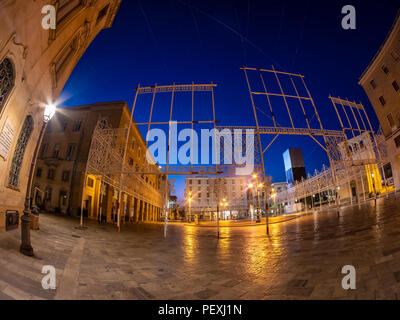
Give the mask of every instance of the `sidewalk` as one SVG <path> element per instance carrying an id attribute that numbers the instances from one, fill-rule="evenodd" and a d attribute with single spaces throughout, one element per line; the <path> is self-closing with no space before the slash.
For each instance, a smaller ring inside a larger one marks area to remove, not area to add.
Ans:
<path id="1" fill-rule="evenodd" d="M 262 217 L 261 222 L 256 222 L 256 219 L 246 219 L 235 221 L 237 220 L 220 220 L 219 224 L 221 228 L 230 227 L 238 227 L 259 226 L 266 225 L 266 219 Z M 275 217 L 269 217 L 269 224 L 275 224 L 284 222 L 299 218 L 300 217 L 308 215 L 313 213 L 315 211 L 309 210 L 309 211 L 287 214 Z M 200 221 L 199 224 L 191 223 L 175 221 L 167 221 L 168 225 L 177 225 L 195 227 L 216 227 L 218 222 L 214 221 Z M 145 222 L 151 224 L 164 224 L 164 221 L 159 221 L 155 222 Z"/>

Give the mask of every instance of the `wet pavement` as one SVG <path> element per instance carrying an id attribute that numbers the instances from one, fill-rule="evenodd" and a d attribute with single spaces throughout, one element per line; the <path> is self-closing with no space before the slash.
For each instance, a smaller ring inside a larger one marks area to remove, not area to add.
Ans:
<path id="1" fill-rule="evenodd" d="M 365 204 L 360 209 L 356 206 L 342 209 L 339 217 L 336 211 L 322 211 L 270 225 L 270 236 L 266 235 L 265 225 L 221 228 L 221 237 L 217 240 L 215 228 L 170 224 L 167 229 L 167 239 L 163 238 L 163 226 L 159 224 L 145 225 L 123 225 L 119 234 L 114 225 L 100 225 L 94 221 L 86 221 L 87 229 L 81 230 L 76 228 L 80 220 L 44 214 L 40 216 L 40 230 L 32 232 L 32 242 L 35 252 L 35 258 L 26 257 L 18 253 L 20 230 L 0 233 L 0 299 L 228 299 L 398 299 L 400 295 L 400 196 L 387 199 L 379 199 L 376 208 L 373 202 Z M 44 290 L 41 285 L 42 277 L 41 270 L 44 265 L 55 266 L 57 274 L 57 290 Z M 341 285 L 344 275 L 341 271 L 344 265 L 353 265 L 356 271 L 356 290 L 344 290 Z"/>

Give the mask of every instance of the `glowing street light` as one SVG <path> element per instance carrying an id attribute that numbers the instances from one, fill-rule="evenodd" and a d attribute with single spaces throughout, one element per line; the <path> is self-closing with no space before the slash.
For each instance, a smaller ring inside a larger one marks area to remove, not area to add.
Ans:
<path id="1" fill-rule="evenodd" d="M 189 210 L 187 219 L 188 223 L 191 216 L 191 208 L 192 196 L 192 192 L 189 192 L 188 195 L 189 195 L 188 202 L 189 206 Z"/>
<path id="2" fill-rule="evenodd" d="M 52 118 L 55 114 L 56 110 L 56 106 L 54 103 L 50 103 L 44 106 L 43 121 L 38 141 L 37 142 L 32 159 L 31 165 L 28 178 L 26 193 L 24 208 L 24 213 L 21 218 L 21 239 L 20 252 L 28 256 L 33 256 L 34 254 L 30 239 L 30 226 L 32 221 L 30 217 L 31 213 L 31 191 L 32 187 L 33 174 L 35 170 L 39 147 L 40 147 L 43 137 L 45 131 L 48 123 Z"/>
<path id="3" fill-rule="evenodd" d="M 45 105 L 44 114 L 44 122 L 46 122 L 50 121 L 55 114 L 56 110 L 56 105 L 52 103 Z"/>

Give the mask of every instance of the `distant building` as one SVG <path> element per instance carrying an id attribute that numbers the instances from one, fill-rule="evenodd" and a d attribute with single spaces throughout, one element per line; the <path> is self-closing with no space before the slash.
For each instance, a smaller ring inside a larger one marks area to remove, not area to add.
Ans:
<path id="1" fill-rule="evenodd" d="M 169 219 L 175 220 L 178 218 L 179 214 L 179 206 L 177 200 L 177 196 L 173 195 L 170 195 L 169 198 L 168 203 L 169 215 Z"/>
<path id="2" fill-rule="evenodd" d="M 393 182 L 398 189 L 400 186 L 400 40 L 400 10 L 391 29 L 384 42 L 371 62 L 361 77 L 359 83 L 365 91 L 375 111 L 386 139 L 390 163 L 388 163 L 384 166 L 386 175 L 391 176 L 393 173 L 393 178 L 388 180 L 391 185 Z"/>
<path id="3" fill-rule="evenodd" d="M 347 162 L 347 166 L 356 165 L 362 165 L 361 174 L 354 180 L 350 181 L 348 188 L 342 187 L 338 192 L 342 202 L 351 201 L 351 198 L 356 199 L 360 196 L 360 199 L 367 197 L 375 191 L 380 194 L 385 192 L 386 188 L 383 182 L 384 173 L 386 179 L 392 179 L 391 171 L 385 166 L 383 167 L 384 171 L 383 172 L 376 162 L 376 157 L 375 148 L 370 133 L 365 132 L 361 134 L 338 144 L 338 149 L 341 155 L 342 161 Z"/>
<path id="4" fill-rule="evenodd" d="M 204 176 L 205 177 L 187 177 L 185 180 L 185 198 L 188 199 L 191 192 L 191 215 L 198 214 L 200 219 L 211 220 L 216 219 L 217 201 L 226 200 L 227 206 L 220 206 L 221 219 L 232 219 L 238 217 L 242 217 L 249 216 L 254 208 L 258 206 L 257 200 L 261 208 L 265 208 L 265 196 L 264 191 L 259 190 L 257 199 L 257 194 L 247 186 L 251 181 L 251 177 L 243 176 L 222 177 L 220 183 L 221 187 L 220 196 L 217 200 L 216 183 L 216 178 Z M 188 213 L 188 202 L 186 202 L 186 208 Z"/>
<path id="5" fill-rule="evenodd" d="M 280 193 L 287 190 L 288 188 L 288 183 L 286 182 L 275 182 L 271 184 L 271 186 L 273 189 L 275 193 Z"/>
<path id="6" fill-rule="evenodd" d="M 86 164 L 88 160 L 89 151 L 95 126 L 100 119 L 106 121 L 113 128 L 127 128 L 131 114 L 125 101 L 117 101 L 65 108 L 60 108 L 54 117 L 49 123 L 39 153 L 33 185 L 34 202 L 40 205 L 47 211 L 79 215 L 83 199 L 84 214 L 90 218 L 97 219 L 101 217 L 108 222 L 115 221 L 118 207 L 118 195 L 117 188 L 102 181 L 101 176 L 88 175 L 86 185 L 84 180 Z M 132 189 L 122 195 L 121 212 L 121 220 L 126 221 L 155 221 L 161 218 L 163 203 L 161 180 L 161 174 L 154 174 L 148 175 L 139 174 L 131 176 L 136 180 Z M 146 149 L 146 144 L 135 123 L 133 123 L 126 158 L 127 164 L 134 170 L 138 172 L 149 172 L 151 165 L 153 171 L 159 171 L 158 166 L 149 164 L 145 161 Z"/>
<path id="7" fill-rule="evenodd" d="M 306 179 L 306 173 L 303 156 L 302 154 L 302 150 L 298 148 L 290 148 L 283 153 L 284 165 L 285 165 L 286 181 L 289 185 L 293 185 L 296 181 L 299 182 L 303 179 Z"/>

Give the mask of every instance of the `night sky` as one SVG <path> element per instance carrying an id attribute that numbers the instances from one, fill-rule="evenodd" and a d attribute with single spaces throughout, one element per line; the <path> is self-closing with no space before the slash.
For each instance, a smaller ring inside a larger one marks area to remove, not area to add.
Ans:
<path id="1" fill-rule="evenodd" d="M 338 129 L 338 123 L 328 98 L 328 94 L 363 102 L 376 129 L 379 125 L 364 90 L 358 84 L 359 78 L 384 40 L 394 20 L 399 7 L 399 1 L 289 1 L 221 0 L 217 1 L 161 0 L 123 0 L 111 30 L 103 30 L 90 46 L 73 72 L 61 95 L 62 107 L 106 101 L 125 100 L 131 107 L 135 88 L 139 83 L 143 86 L 173 84 L 208 83 L 213 82 L 218 85 L 215 91 L 216 118 L 223 125 L 254 125 L 250 98 L 241 66 L 269 68 L 273 65 L 277 70 L 303 74 L 317 106 L 324 126 L 330 129 Z M 307 171 L 312 172 L 328 162 L 324 151 L 309 138 L 280 136 L 265 155 L 266 174 L 272 176 L 274 181 L 285 181 L 282 153 L 289 147 L 302 147 Z M 341 8 L 348 4 L 355 6 L 357 13 L 357 30 L 344 30 L 341 26 Z M 201 120 L 210 120 L 212 114 L 210 100 L 202 94 L 197 102 L 196 119 Z M 155 119 L 169 121 L 168 97 L 164 97 L 156 104 Z M 190 119 L 190 107 L 185 100 L 178 101 L 173 120 Z M 144 97 L 134 114 L 137 121 L 146 121 L 148 97 Z M 183 182 L 180 178 L 175 187 L 178 195 L 182 196 Z M 270 125 L 267 117 L 260 116 L 263 125 Z M 273 137 L 264 137 L 264 144 Z M 267 105 L 258 105 L 266 111 Z"/>

